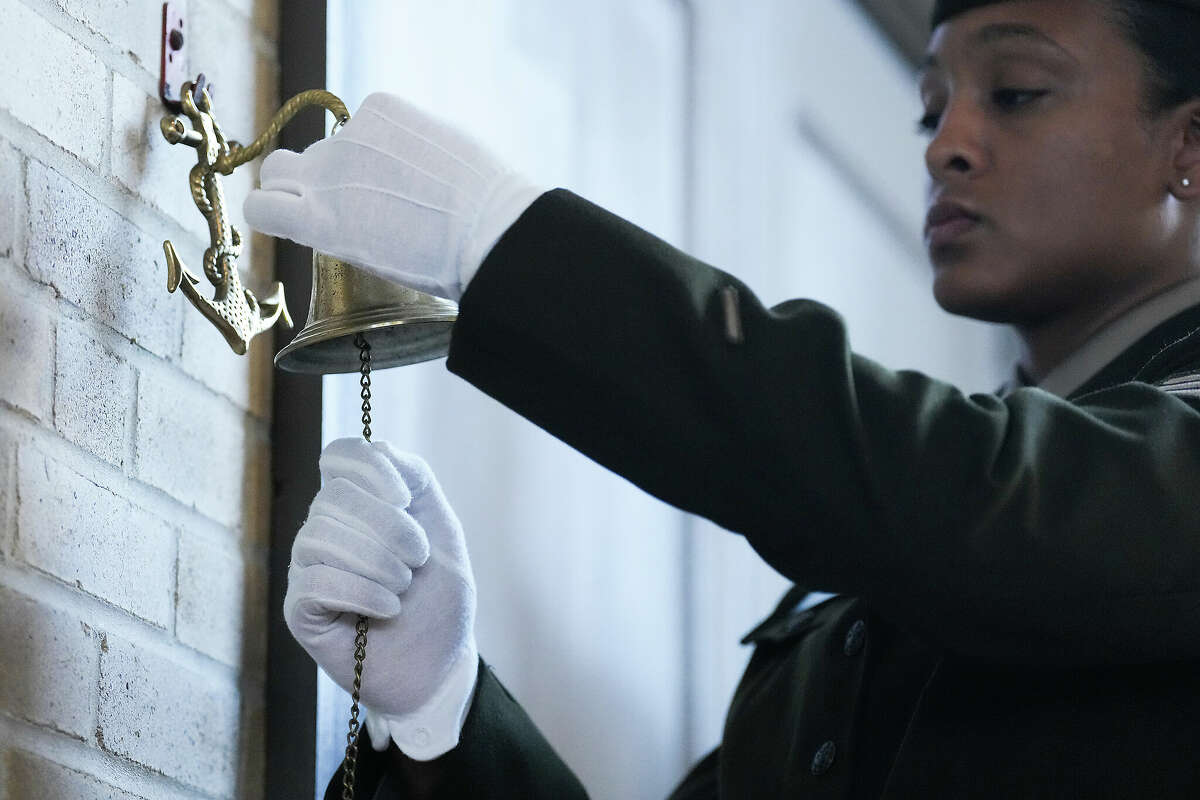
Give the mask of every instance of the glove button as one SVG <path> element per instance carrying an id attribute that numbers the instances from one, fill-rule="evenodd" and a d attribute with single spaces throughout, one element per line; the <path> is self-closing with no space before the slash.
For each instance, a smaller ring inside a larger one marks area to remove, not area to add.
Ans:
<path id="1" fill-rule="evenodd" d="M 414 730 L 411 735 L 412 743 L 419 747 L 423 747 L 428 746 L 430 739 L 430 733 L 428 729 L 422 727 Z"/>

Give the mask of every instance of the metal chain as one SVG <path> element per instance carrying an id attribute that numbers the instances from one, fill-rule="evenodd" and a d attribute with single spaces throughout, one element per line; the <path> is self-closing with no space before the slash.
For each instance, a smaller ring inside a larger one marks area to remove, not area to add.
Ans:
<path id="1" fill-rule="evenodd" d="M 367 640 L 368 620 L 366 616 L 359 616 L 356 625 L 356 635 L 354 643 L 354 678 L 351 696 L 352 701 L 343 770 L 343 800 L 354 800 L 358 746 L 361 681 Z M 371 439 L 370 345 L 363 334 L 357 333 L 353 342 L 360 349 L 360 379 L 362 406 L 363 437 L 368 443 Z"/>
<path id="2" fill-rule="evenodd" d="M 343 786 L 343 800 L 354 800 L 359 731 L 360 727 L 359 716 L 360 710 L 359 706 L 362 672 L 365 659 L 366 637 L 369 622 L 365 616 L 360 616 L 356 624 L 356 636 L 354 644 L 354 678 L 352 690 L 352 701 L 347 738 L 347 745 L 343 765 L 344 769 Z"/>
<path id="3" fill-rule="evenodd" d="M 355 335 L 354 343 L 360 350 L 360 384 L 361 388 L 363 436 L 365 440 L 369 442 L 372 434 L 370 426 L 371 420 L 371 380 L 370 375 L 371 363 L 370 346 L 362 332 Z"/>

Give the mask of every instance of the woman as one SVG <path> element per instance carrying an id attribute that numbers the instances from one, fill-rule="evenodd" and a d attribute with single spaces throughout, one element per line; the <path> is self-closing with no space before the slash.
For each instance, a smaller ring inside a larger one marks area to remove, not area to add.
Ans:
<path id="1" fill-rule="evenodd" d="M 245 210 L 253 226 L 343 256 L 399 282 L 462 300 L 448 368 L 654 495 L 740 533 L 796 587 L 748 638 L 757 648 L 733 701 L 721 746 L 696 766 L 674 797 L 1193 797 L 1200 780 L 1200 418 L 1200 63 L 1189 45 L 1200 31 L 1200 0 L 945 0 L 934 9 L 932 38 L 919 81 L 928 132 L 929 214 L 926 235 L 938 303 L 953 312 L 1012 325 L 1025 345 L 1016 384 L 1001 396 L 968 396 L 918 374 L 892 372 L 851 353 L 835 312 L 803 299 L 764 310 L 745 286 L 561 189 L 543 194 L 458 133 L 393 97 L 373 95 L 342 133 L 299 154 L 273 153 Z M 359 791 L 381 797 L 574 797 L 584 792 L 474 652 L 474 587 L 458 524 L 424 464 L 386 447 L 341 441 L 322 456 L 325 483 L 297 540 L 285 614 L 300 643 L 344 686 L 355 612 L 373 616 L 372 673 L 363 688 L 373 743 L 388 755 L 363 751 Z M 840 593 L 805 609 L 805 588 Z"/>

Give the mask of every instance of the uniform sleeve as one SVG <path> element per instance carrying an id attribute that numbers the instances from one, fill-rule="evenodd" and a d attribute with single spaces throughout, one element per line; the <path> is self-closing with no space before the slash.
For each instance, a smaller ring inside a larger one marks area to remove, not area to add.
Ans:
<path id="1" fill-rule="evenodd" d="M 463 295 L 447 367 L 533 422 L 663 500 L 739 533 L 781 574 L 808 587 L 863 596 L 882 614 L 961 654 L 1000 662 L 1082 664 L 1200 658 L 1200 414 L 1185 400 L 1145 384 L 1129 383 L 1070 402 L 1033 388 L 1004 397 L 965 394 L 918 373 L 891 371 L 851 352 L 840 316 L 817 302 L 798 300 L 765 309 L 744 285 L 567 191 L 544 194 L 498 242 Z M 738 321 L 727 310 L 733 297 Z"/>
<path id="2" fill-rule="evenodd" d="M 436 777 L 430 795 L 438 800 L 588 800 L 586 791 L 489 667 L 481 660 L 477 687 L 458 746 L 436 760 Z M 405 790 L 406 779 L 390 760 L 389 751 L 378 752 L 366 741 L 360 744 L 355 796 L 375 800 L 409 800 L 413 795 Z M 342 797 L 343 771 L 340 766 L 331 779 L 325 794 L 326 800 Z"/>
<path id="3" fill-rule="evenodd" d="M 721 748 L 716 748 L 708 753 L 702 760 L 697 763 L 670 795 L 668 800 L 719 800 L 720 796 L 719 765 Z"/>

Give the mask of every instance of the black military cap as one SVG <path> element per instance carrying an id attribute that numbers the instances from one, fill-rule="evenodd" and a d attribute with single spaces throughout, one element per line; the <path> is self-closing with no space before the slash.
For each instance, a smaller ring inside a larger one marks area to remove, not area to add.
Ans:
<path id="1" fill-rule="evenodd" d="M 947 19 L 965 11 L 978 7 L 1006 1 L 1008 0 L 936 0 L 931 17 L 931 29 Z M 1141 0 L 1147 3 L 1172 5 L 1190 9 L 1200 12 L 1200 0 Z"/>

